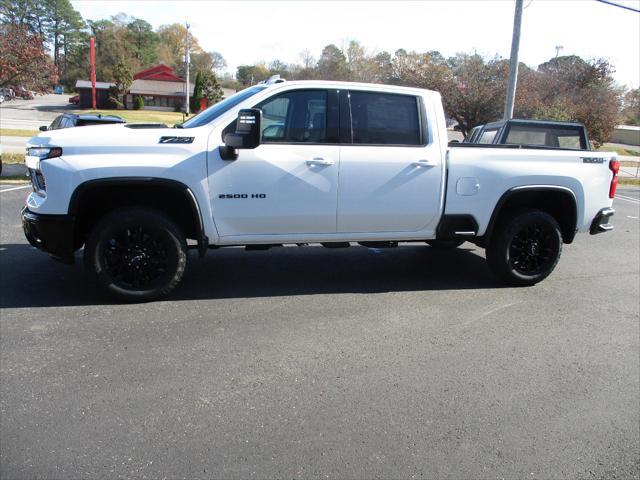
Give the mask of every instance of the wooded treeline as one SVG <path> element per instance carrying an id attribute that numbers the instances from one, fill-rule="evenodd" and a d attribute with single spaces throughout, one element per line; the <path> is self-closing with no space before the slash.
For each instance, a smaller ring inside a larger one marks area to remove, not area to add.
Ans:
<path id="1" fill-rule="evenodd" d="M 178 23 L 153 28 L 147 21 L 122 14 L 104 20 L 85 21 L 67 0 L 0 0 L 0 84 L 21 85 L 41 92 L 58 82 L 71 90 L 79 78 L 89 79 L 89 36 L 95 36 L 97 53 L 96 62 L 97 80 L 116 82 L 122 91 L 132 73 L 160 63 L 172 66 L 180 76 L 186 74 L 184 59 L 185 26 Z M 508 60 L 497 57 L 487 58 L 475 53 L 460 53 L 448 58 L 433 49 L 422 52 L 399 49 L 394 52 L 372 52 L 357 41 L 351 41 L 341 48 L 332 44 L 325 46 L 316 59 L 309 50 L 302 50 L 297 63 L 289 64 L 277 59 L 238 67 L 234 78 L 225 71 L 226 61 L 219 52 L 203 50 L 195 36 L 191 35 L 191 79 L 198 78 L 218 93 L 216 75 L 223 78 L 223 85 L 240 89 L 276 74 L 288 79 L 324 79 L 396 84 L 432 89 L 441 92 L 447 116 L 457 121 L 463 133 L 480 124 L 502 118 L 508 71 Z M 614 126 L 620 122 L 639 124 L 638 89 L 626 91 L 613 80 L 614 67 L 605 59 L 583 59 L 577 56 L 559 56 L 533 68 L 520 63 L 515 108 L 515 117 L 581 121 L 587 126 L 592 140 L 599 144 L 609 139 Z"/>
<path id="2" fill-rule="evenodd" d="M 448 58 L 435 50 L 420 52 L 399 49 L 392 54 L 388 52 L 369 52 L 356 40 L 343 47 L 327 45 L 316 60 L 308 50 L 302 51 L 297 64 L 286 64 L 278 60 L 272 62 L 238 66 L 236 77 L 239 84 L 246 85 L 274 74 L 278 74 L 288 79 L 329 79 L 394 84 L 431 89 L 441 92 L 447 115 L 458 122 L 462 132 L 466 133 L 476 125 L 502 119 L 509 69 L 508 59 L 484 57 L 476 53 L 460 53 Z M 583 59 L 577 56 L 559 56 L 533 68 L 520 62 L 514 116 L 520 118 L 531 118 L 580 121 L 587 126 L 592 140 L 596 143 L 607 142 L 617 122 L 638 123 L 638 89 L 627 92 L 616 84 L 613 77 L 614 67 L 604 59 Z"/>

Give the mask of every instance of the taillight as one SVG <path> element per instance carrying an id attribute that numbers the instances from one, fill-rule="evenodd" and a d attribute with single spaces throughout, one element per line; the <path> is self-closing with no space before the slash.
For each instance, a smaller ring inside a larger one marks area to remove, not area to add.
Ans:
<path id="1" fill-rule="evenodd" d="M 609 169 L 613 172 L 613 176 L 610 185 L 609 198 L 614 199 L 618 181 L 618 175 L 620 163 L 617 159 L 611 159 L 609 165 Z"/>

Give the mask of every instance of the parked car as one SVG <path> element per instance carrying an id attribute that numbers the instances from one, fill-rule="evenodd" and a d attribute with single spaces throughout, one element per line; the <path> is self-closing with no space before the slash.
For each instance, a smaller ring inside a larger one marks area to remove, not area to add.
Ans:
<path id="1" fill-rule="evenodd" d="M 525 146 L 531 148 L 553 148 L 579 150 L 591 150 L 586 128 L 581 123 L 544 120 L 509 119 L 477 126 L 470 131 L 463 143 L 468 144 L 491 145 L 502 145 Z"/>
<path id="2" fill-rule="evenodd" d="M 79 95 L 75 95 L 70 97 L 69 98 L 69 103 L 73 104 L 77 104 L 76 105 L 80 103 L 80 99 Z"/>
<path id="3" fill-rule="evenodd" d="M 5 87 L 0 89 L 0 94 L 4 97 L 5 101 L 7 101 L 12 100 L 15 96 L 14 90 L 11 88 Z"/>
<path id="4" fill-rule="evenodd" d="M 69 113 L 57 116 L 49 126 L 41 126 L 38 130 L 43 131 L 55 130 L 74 127 L 107 124 L 115 124 L 126 123 L 125 120 L 118 116 L 112 115 L 90 114 L 80 114 Z"/>
<path id="5" fill-rule="evenodd" d="M 74 252 L 84 247 L 84 265 L 98 286 L 126 301 L 145 301 L 165 296 L 179 283 L 185 271 L 189 238 L 201 257 L 211 248 L 240 245 L 253 250 L 285 245 L 317 243 L 330 248 L 348 247 L 353 243 L 375 248 L 396 247 L 401 242 L 426 242 L 434 248 L 454 248 L 468 241 L 486 249 L 486 258 L 493 273 L 509 285 L 531 286 L 551 274 L 559 260 L 563 244 L 571 244 L 577 232 L 610 232 L 619 163 L 615 153 L 538 147 L 515 149 L 508 145 L 449 145 L 440 93 L 431 91 L 390 85 L 319 81 L 269 82 L 244 89 L 184 122 L 180 128 L 135 128 L 132 124 L 88 128 L 81 136 L 69 130 L 46 132 L 29 140 L 26 161 L 34 187 L 21 216 L 27 241 L 61 261 L 74 262 Z"/>

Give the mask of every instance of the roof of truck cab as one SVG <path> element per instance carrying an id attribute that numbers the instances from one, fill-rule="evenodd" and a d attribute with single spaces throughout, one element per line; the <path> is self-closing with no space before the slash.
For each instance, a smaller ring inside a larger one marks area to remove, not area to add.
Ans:
<path id="1" fill-rule="evenodd" d="M 341 89 L 357 89 L 396 92 L 403 92 L 421 95 L 427 94 L 440 96 L 440 93 L 436 91 L 412 87 L 401 86 L 397 85 L 369 83 L 339 81 L 317 80 L 296 80 L 294 81 L 284 81 L 268 85 L 268 87 L 273 89 L 286 87 L 297 86 L 330 88 Z"/>

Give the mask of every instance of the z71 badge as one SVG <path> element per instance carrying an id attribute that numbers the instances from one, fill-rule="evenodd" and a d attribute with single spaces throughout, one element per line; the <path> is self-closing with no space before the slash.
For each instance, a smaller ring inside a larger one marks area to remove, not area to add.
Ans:
<path id="1" fill-rule="evenodd" d="M 267 197 L 267 195 L 265 194 L 219 194 L 218 198 L 221 199 L 246 199 L 250 198 L 255 199 L 263 199 Z"/>

